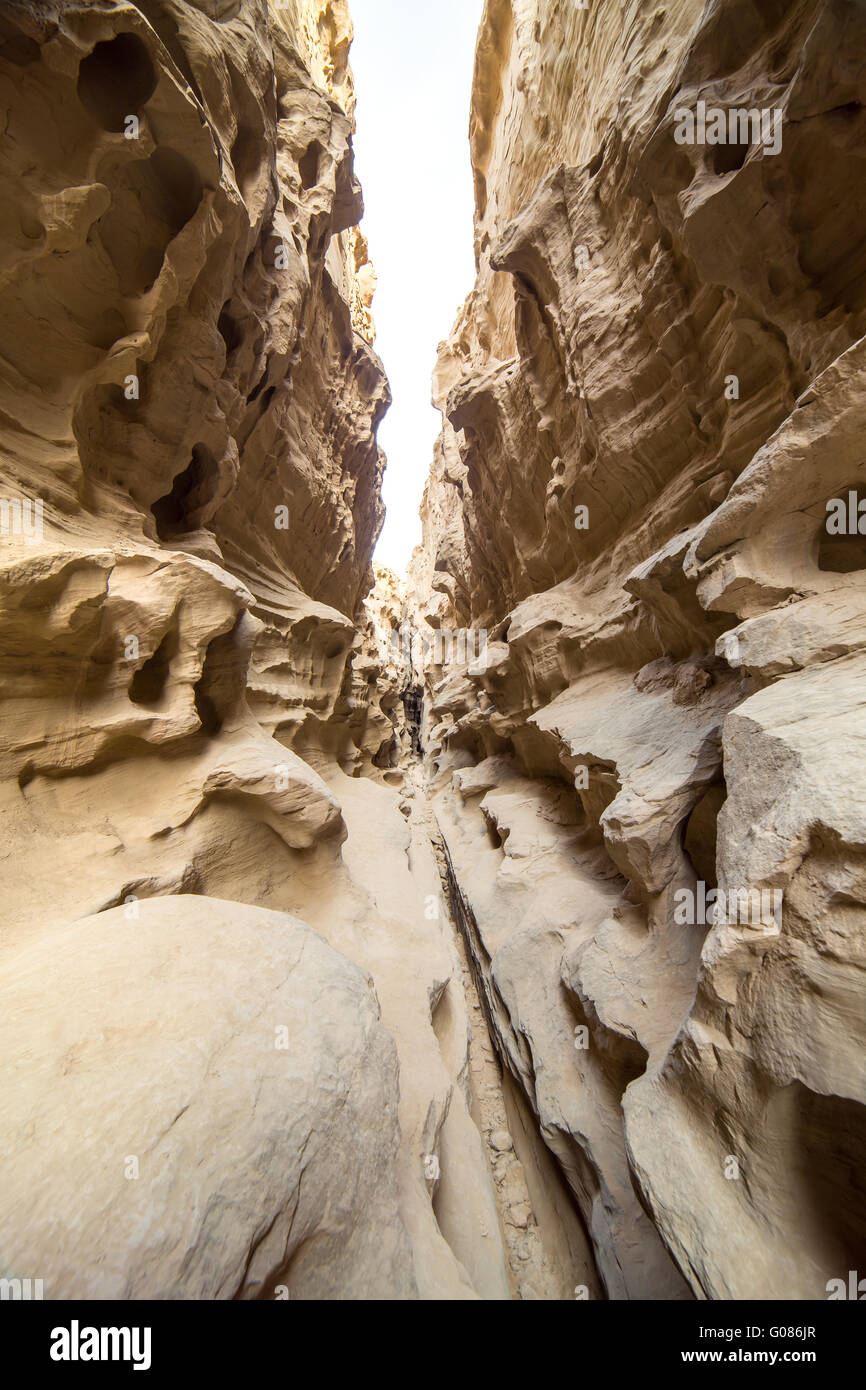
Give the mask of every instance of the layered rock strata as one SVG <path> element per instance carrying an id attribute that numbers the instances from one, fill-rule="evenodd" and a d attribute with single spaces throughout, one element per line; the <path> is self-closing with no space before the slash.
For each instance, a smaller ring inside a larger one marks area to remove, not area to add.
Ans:
<path id="1" fill-rule="evenodd" d="M 390 395 L 374 346 L 371 269 L 353 160 L 352 26 L 345 0 L 6 0 L 0 18 L 0 672 L 4 895 L 0 904 L 0 1280 L 42 1279 L 46 1298 L 537 1299 L 819 1298 L 865 1260 L 864 1147 L 864 566 L 862 175 L 866 39 L 863 10 L 842 0 L 592 5 L 550 0 L 487 0 L 478 45 L 471 123 L 478 279 L 435 369 L 443 426 L 423 506 L 424 539 L 406 584 L 373 565 L 384 461 L 375 436 Z"/>
<path id="2" fill-rule="evenodd" d="M 752 5 L 739 0 L 583 6 L 536 0 L 487 0 L 477 53 L 471 125 L 478 280 L 439 356 L 433 391 L 444 422 L 423 509 L 425 541 L 412 566 L 417 622 L 430 628 L 486 630 L 485 659 L 427 670 L 425 736 L 433 801 L 496 1047 L 589 1232 L 603 1288 L 609 1298 L 826 1298 L 826 1285 L 866 1259 L 864 1025 L 866 705 L 862 694 L 866 561 L 858 525 L 830 534 L 827 503 L 864 493 L 866 269 L 860 212 L 866 126 L 866 14 L 841 0 Z M 725 894 L 725 911 L 705 911 L 714 890 Z"/>
<path id="3" fill-rule="evenodd" d="M 403 756 L 399 733 L 375 693 L 379 649 L 366 599 L 373 584 L 372 551 L 383 517 L 377 428 L 390 395 L 372 340 L 372 285 L 352 150 L 351 24 L 344 0 L 10 2 L 0 14 L 0 449 L 3 877 L 0 941 L 4 1084 L 0 1098 L 0 1278 L 42 1280 L 45 1298 L 509 1298 L 515 1293 L 483 1138 L 471 1115 L 469 1007 L 433 848 L 401 790 L 385 784 Z"/>

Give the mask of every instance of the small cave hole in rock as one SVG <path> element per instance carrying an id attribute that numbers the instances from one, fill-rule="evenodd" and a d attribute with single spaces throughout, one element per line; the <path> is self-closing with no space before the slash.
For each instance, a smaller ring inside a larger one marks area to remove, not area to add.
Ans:
<path id="1" fill-rule="evenodd" d="M 156 72 L 146 45 L 136 34 L 127 32 L 97 44 L 79 66 L 77 90 L 82 105 L 103 129 L 118 133 L 123 131 L 125 118 L 131 114 L 137 114 L 154 93 L 157 82 Z"/>
<path id="2" fill-rule="evenodd" d="M 20 771 L 17 778 L 19 789 L 23 792 L 37 776 L 36 770 L 32 762 L 28 762 Z"/>
<path id="3" fill-rule="evenodd" d="M 374 767 L 384 771 L 397 767 L 399 763 L 399 748 L 396 740 L 393 736 L 384 742 L 372 760 Z"/>
<path id="4" fill-rule="evenodd" d="M 223 307 L 219 317 L 217 327 L 226 345 L 227 356 L 229 356 L 239 348 L 243 340 L 242 334 L 239 326 L 229 310 L 227 302 Z"/>
<path id="5" fill-rule="evenodd" d="M 155 502 L 151 507 L 160 540 L 167 540 L 199 529 L 204 513 L 216 494 L 219 478 L 218 466 L 209 450 L 200 444 L 193 448 L 191 461 L 188 467 L 175 478 L 170 492 Z"/>
<path id="6" fill-rule="evenodd" d="M 313 140 L 299 162 L 299 169 L 303 191 L 308 191 L 318 184 L 320 159 L 324 152 L 319 142 Z"/>
<path id="7" fill-rule="evenodd" d="M 744 143 L 731 143 L 714 146 L 712 156 L 712 166 L 716 175 L 723 176 L 740 169 L 744 166 L 749 148 L 748 144 Z"/>
<path id="8" fill-rule="evenodd" d="M 194 705 L 203 731 L 207 737 L 217 737 L 221 731 L 224 723 L 224 718 L 220 711 L 217 695 L 220 673 L 224 665 L 224 650 L 222 644 L 226 639 L 216 639 L 208 645 L 201 676 L 194 688 Z"/>
<path id="9" fill-rule="evenodd" d="M 503 849 L 503 839 L 493 822 L 490 819 L 486 820 L 487 839 L 491 847 L 495 849 Z"/>
<path id="10" fill-rule="evenodd" d="M 149 162 L 153 178 L 153 188 L 148 190 L 149 202 L 146 210 L 164 222 L 175 236 L 193 218 L 201 202 L 203 194 L 202 182 L 196 169 L 184 156 L 168 146 L 161 146 L 152 152 Z"/>
<path id="11" fill-rule="evenodd" d="M 255 130 L 244 126 L 240 126 L 231 149 L 231 158 L 238 187 L 242 193 L 246 193 L 256 180 L 261 167 L 261 148 L 260 137 Z"/>
<path id="12" fill-rule="evenodd" d="M 178 649 L 178 640 L 177 633 L 174 629 L 165 635 L 154 653 L 134 675 L 129 690 L 129 698 L 135 704 L 149 706 L 159 703 L 165 692 L 170 673 L 170 665 Z"/>
<path id="13" fill-rule="evenodd" d="M 269 389 L 274 389 L 268 387 L 268 383 L 269 367 L 266 365 L 265 371 L 256 386 L 250 393 L 247 398 L 247 404 L 252 405 Z"/>
<path id="14" fill-rule="evenodd" d="M 246 614 L 241 614 L 230 631 L 212 639 L 207 647 L 200 677 L 194 688 L 194 702 L 203 732 L 208 738 L 217 738 L 222 731 L 226 720 L 242 699 L 246 688 L 247 657 L 244 642 L 239 634 Z"/>
<path id="15" fill-rule="evenodd" d="M 26 211 L 22 210 L 19 219 L 22 235 L 29 240 L 36 241 L 40 240 L 44 235 L 46 230 L 44 225 L 39 219 L 28 214 Z"/>
<path id="16" fill-rule="evenodd" d="M 121 295 L 133 297 L 146 293 L 153 285 L 161 272 L 168 246 L 196 212 L 202 196 L 202 184 L 197 171 L 181 154 L 167 147 L 159 147 L 148 158 L 135 160 L 120 167 L 116 175 L 113 204 L 95 226 L 95 234 L 116 271 Z"/>
<path id="17" fill-rule="evenodd" d="M 823 572 L 848 574 L 866 569 L 866 490 L 853 485 L 839 490 L 835 496 L 827 501 L 825 520 L 819 533 L 818 567 Z"/>
<path id="18" fill-rule="evenodd" d="M 324 254 L 331 237 L 331 225 L 330 218 L 326 216 L 314 216 L 310 221 L 308 244 L 308 256 L 311 262 L 316 262 L 321 259 Z"/>
<path id="19" fill-rule="evenodd" d="M 718 816 L 727 798 L 727 789 L 724 781 L 710 785 L 695 806 L 686 823 L 684 834 L 684 848 L 694 868 L 698 879 L 706 883 L 708 889 L 714 889 L 718 887 L 716 865 Z"/>

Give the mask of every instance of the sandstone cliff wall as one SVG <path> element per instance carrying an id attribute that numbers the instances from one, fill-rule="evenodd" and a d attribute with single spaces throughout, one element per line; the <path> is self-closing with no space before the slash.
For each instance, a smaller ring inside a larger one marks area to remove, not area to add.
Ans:
<path id="1" fill-rule="evenodd" d="M 373 565 L 384 461 L 375 436 L 390 395 L 374 344 L 372 271 L 353 161 L 352 21 L 344 0 L 6 0 L 0 12 L 0 852 L 0 1279 L 43 1279 L 46 1299 L 814 1299 L 866 1259 L 864 1030 L 866 550 L 856 520 L 864 478 L 866 10 L 845 0 L 487 1 L 479 37 L 471 118 L 478 279 L 437 362 L 433 392 L 444 418 L 422 511 L 424 538 L 406 583 Z M 751 144 L 681 139 L 699 108 L 758 114 Z M 852 495 L 855 526 L 829 531 L 827 501 Z"/>
<path id="2" fill-rule="evenodd" d="M 563 4 L 548 0 L 487 0 L 479 41 L 471 122 L 478 280 L 439 359 L 433 389 L 444 423 L 423 510 L 425 537 L 412 569 L 419 624 L 488 630 L 485 659 L 427 673 L 426 739 L 434 799 L 498 1048 L 582 1214 L 609 1297 L 814 1298 L 864 1259 L 864 998 L 866 715 L 863 692 L 866 582 L 862 536 L 828 537 L 826 502 L 864 488 L 866 250 L 862 230 L 866 79 L 866 11 L 839 0 Z M 676 138 L 701 101 L 706 109 L 767 111 L 757 141 L 706 145 Z M 708 918 L 700 903 L 711 892 L 765 894 L 757 912 Z"/>
<path id="3" fill-rule="evenodd" d="M 0 979 L 4 1083 L 0 1097 L 0 1276 L 43 1279 L 46 1298 L 509 1298 L 514 1290 L 481 1136 L 469 1113 L 470 1015 L 434 852 L 422 821 L 385 778 L 400 757 L 399 734 L 376 696 L 377 640 L 363 606 L 374 579 L 370 557 L 383 517 L 377 428 L 390 394 L 372 343 L 372 286 L 352 151 L 351 20 L 343 0 L 154 0 L 40 4 L 11 0 L 0 11 L 0 521 L 0 690 L 3 699 Z"/>

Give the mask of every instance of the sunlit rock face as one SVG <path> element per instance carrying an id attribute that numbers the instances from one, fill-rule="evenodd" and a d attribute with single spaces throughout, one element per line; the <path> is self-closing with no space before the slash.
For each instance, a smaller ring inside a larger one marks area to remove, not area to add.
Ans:
<path id="1" fill-rule="evenodd" d="M 487 657 L 429 680 L 425 732 L 434 804 L 469 924 L 474 959 L 502 1060 L 524 1095 L 589 1230 L 603 1287 L 611 1298 L 815 1298 L 866 1258 L 864 1031 L 866 549 L 855 518 L 864 497 L 866 254 L 862 233 L 866 147 L 866 12 L 841 0 L 800 4 L 675 0 L 664 7 L 488 0 L 478 46 L 471 122 L 478 280 L 440 357 L 433 386 L 444 424 L 423 508 L 424 543 L 413 564 L 414 604 L 422 623 L 488 630 Z"/>
<path id="2" fill-rule="evenodd" d="M 482 1139 L 470 1116 L 466 1075 L 469 1021 L 458 958 L 426 825 L 400 793 L 400 663 L 377 696 L 378 609 L 364 609 L 383 512 L 377 427 L 390 396 L 372 341 L 373 272 L 358 225 L 363 203 L 353 168 L 354 91 L 348 61 L 353 27 L 343 0 L 54 3 L 7 2 L 0 13 L 0 668 L 4 706 L 0 786 L 4 830 L 0 962 L 3 1156 L 0 1161 L 0 1275 L 43 1280 L 45 1298 L 509 1298 L 512 1291 Z"/>
<path id="3" fill-rule="evenodd" d="M 342 6 L 268 7 L 262 4 L 7 5 L 2 22 L 4 224 L 0 378 L 5 487 L 10 498 L 40 507 L 38 536 L 8 525 L 3 540 L 3 676 L 8 711 L 3 755 L 16 889 L 5 899 L 7 922 L 51 901 L 59 910 L 92 911 L 156 881 L 207 890 L 230 804 L 241 845 L 276 830 L 290 847 L 340 832 L 340 812 L 328 790 L 286 750 L 306 725 L 327 722 L 339 697 L 383 513 L 379 493 L 383 463 L 374 430 L 389 398 L 383 371 L 352 312 L 357 222 L 363 209 L 352 157 L 353 101 Z M 97 858 L 86 875 L 69 874 L 89 836 Z M 275 791 L 274 764 L 289 768 Z"/>

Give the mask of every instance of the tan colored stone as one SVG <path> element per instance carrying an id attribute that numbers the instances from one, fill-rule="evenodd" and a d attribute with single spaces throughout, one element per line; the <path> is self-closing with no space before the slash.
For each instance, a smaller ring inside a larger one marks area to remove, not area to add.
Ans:
<path id="1" fill-rule="evenodd" d="M 412 562 L 410 600 L 419 625 L 487 630 L 487 661 L 427 674 L 424 724 L 431 796 L 461 897 L 472 959 L 498 1048 L 584 1216 L 608 1297 L 814 1298 L 861 1261 L 866 1215 L 854 1175 L 866 1150 L 861 961 L 866 907 L 862 881 L 862 663 L 866 552 L 860 535 L 828 536 L 827 501 L 864 492 L 864 310 L 860 211 L 866 70 L 843 55 L 866 51 L 864 19 L 842 3 L 778 9 L 681 0 L 659 7 L 487 0 L 479 38 L 470 130 L 476 195 L 476 283 L 439 353 L 432 391 L 444 418 L 422 507 L 423 543 Z M 782 148 L 677 143 L 678 113 L 701 101 L 722 107 L 779 111 Z M 681 896 L 781 892 L 784 906 L 755 924 L 679 920 Z"/>

